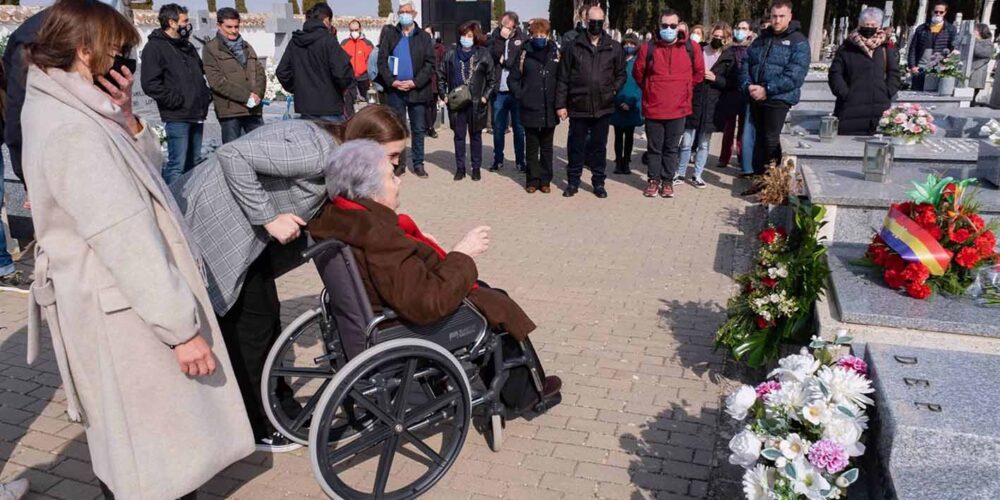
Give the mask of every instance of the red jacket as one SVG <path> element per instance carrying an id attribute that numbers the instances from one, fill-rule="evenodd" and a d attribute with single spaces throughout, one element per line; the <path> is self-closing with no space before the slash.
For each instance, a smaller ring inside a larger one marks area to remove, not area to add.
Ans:
<path id="1" fill-rule="evenodd" d="M 692 113 L 693 87 L 704 80 L 705 69 L 702 51 L 698 44 L 693 44 L 690 56 L 685 46 L 688 42 L 683 34 L 679 34 L 677 41 L 671 45 L 662 40 L 656 40 L 651 63 L 652 67 L 650 72 L 647 67 L 647 55 L 649 43 L 643 44 L 638 53 L 634 64 L 633 75 L 642 90 L 642 110 L 646 118 L 657 120 L 668 120 L 686 117 Z"/>
<path id="2" fill-rule="evenodd" d="M 363 37 L 357 39 L 347 38 L 341 44 L 344 50 L 350 58 L 355 77 L 360 80 L 367 80 L 368 59 L 374 47 L 370 41 Z"/>

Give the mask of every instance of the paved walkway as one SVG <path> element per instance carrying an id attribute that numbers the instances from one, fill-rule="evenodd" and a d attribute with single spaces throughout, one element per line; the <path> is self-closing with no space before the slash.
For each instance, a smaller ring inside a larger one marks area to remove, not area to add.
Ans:
<path id="1" fill-rule="evenodd" d="M 608 179 L 609 199 L 600 201 L 590 193 L 588 184 L 576 198 L 564 199 L 557 193 L 526 195 L 511 162 L 499 175 L 487 173 L 482 181 L 454 183 L 442 166 L 453 166 L 450 131 L 444 130 L 438 140 L 428 140 L 429 180 L 403 177 L 403 209 L 447 246 L 477 224 L 493 226 L 493 249 L 478 260 L 481 278 L 508 290 L 540 325 L 533 337 L 548 372 L 564 379 L 564 402 L 542 418 L 509 422 L 503 452 L 491 453 L 481 435 L 471 432 L 458 463 L 428 496 L 432 498 L 729 498 L 733 493 L 719 493 L 717 478 L 733 474 L 722 453 L 718 461 L 714 451 L 728 439 L 720 428 L 720 397 L 724 379 L 724 355 L 713 351 L 712 334 L 724 317 L 723 307 L 733 288 L 730 276 L 734 260 L 741 255 L 741 223 L 747 204 L 735 196 L 733 169 L 706 171 L 707 190 L 680 185 L 675 200 L 644 199 L 639 191 L 644 183 L 639 174 Z M 31 478 L 34 498 L 88 499 L 100 495 L 90 468 L 82 427 L 68 423 L 57 368 L 49 349 L 35 366 L 25 366 L 25 296 L 0 292 L 0 481 L 22 476 Z M 272 456 L 256 454 L 233 466 L 203 487 L 204 496 L 257 499 L 322 497 L 304 449 L 294 453 Z M 320 283 L 312 268 L 304 266 L 279 280 L 285 323 L 315 304 Z M 565 148 L 556 146 L 558 170 L 565 164 Z M 560 128 L 556 144 L 565 145 L 566 126 Z"/>

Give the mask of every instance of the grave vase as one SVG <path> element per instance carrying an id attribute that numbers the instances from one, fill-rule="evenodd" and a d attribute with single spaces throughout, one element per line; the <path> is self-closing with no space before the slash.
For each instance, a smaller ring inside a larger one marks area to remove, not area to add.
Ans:
<path id="1" fill-rule="evenodd" d="M 925 76 L 923 91 L 928 92 L 933 92 L 937 91 L 939 83 L 939 79 L 936 73 L 927 73 Z"/>
<path id="2" fill-rule="evenodd" d="M 894 136 L 891 141 L 893 145 L 900 146 L 912 146 L 920 142 L 921 138 L 914 136 Z"/>
<path id="3" fill-rule="evenodd" d="M 952 96 L 954 93 L 956 85 L 956 77 L 945 77 L 939 79 L 938 86 L 938 96 Z"/>

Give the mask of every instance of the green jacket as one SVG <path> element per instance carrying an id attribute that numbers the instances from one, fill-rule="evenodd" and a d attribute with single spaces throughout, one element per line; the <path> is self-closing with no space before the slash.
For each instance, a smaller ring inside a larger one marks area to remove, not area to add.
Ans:
<path id="1" fill-rule="evenodd" d="M 213 95 L 216 115 L 220 119 L 248 116 L 261 116 L 263 107 L 259 103 L 253 110 L 245 106 L 252 92 L 263 100 L 266 88 L 266 77 L 264 68 L 250 44 L 245 42 L 246 64 L 242 66 L 217 35 L 205 44 L 202 55 L 204 71 Z"/>

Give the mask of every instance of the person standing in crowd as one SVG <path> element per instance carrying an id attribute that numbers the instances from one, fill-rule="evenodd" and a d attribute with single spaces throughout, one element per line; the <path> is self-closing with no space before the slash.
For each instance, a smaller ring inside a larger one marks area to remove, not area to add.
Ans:
<path id="1" fill-rule="evenodd" d="M 391 162 L 404 147 L 405 129 L 392 111 L 382 106 L 367 106 L 342 125 L 325 121 L 289 120 L 272 123 L 219 149 L 215 158 L 171 186 L 204 263 L 209 295 L 231 358 L 258 450 L 276 453 L 301 448 L 274 430 L 266 415 L 260 392 L 262 374 L 267 355 L 281 331 L 281 307 L 274 279 L 301 263 L 298 253 L 306 244 L 301 228 L 320 211 L 327 199 L 323 173 L 334 153 L 346 139 L 369 138 L 392 144 Z M 276 391 L 286 414 L 294 416 L 302 409 L 294 400 L 291 388 L 279 386 Z"/>
<path id="2" fill-rule="evenodd" d="M 24 178 L 21 159 L 22 134 L 21 129 L 21 110 L 24 103 L 28 65 L 25 55 L 25 46 L 33 41 L 49 13 L 49 9 L 44 9 L 25 20 L 8 38 L 2 61 L 6 80 L 5 90 L 6 94 L 3 137 L 8 149 L 13 173 L 23 182 Z M 18 287 L 30 284 L 24 276 L 7 275 L 12 284 Z"/>
<path id="3" fill-rule="evenodd" d="M 436 58 L 433 41 L 427 33 L 421 30 L 415 21 L 417 12 L 413 0 L 400 0 L 398 11 L 399 23 L 384 30 L 380 41 L 378 58 L 379 76 L 386 89 L 388 104 L 404 121 L 408 118 L 411 135 L 412 170 L 419 178 L 429 177 L 424 167 L 425 154 L 424 147 L 427 128 L 427 117 L 426 106 L 434 104 L 431 83 Z M 405 162 L 401 162 L 396 168 L 397 176 L 405 173 Z"/>
<path id="4" fill-rule="evenodd" d="M 436 130 L 438 117 L 438 103 L 444 100 L 444 96 L 438 94 L 438 72 L 447 51 L 446 47 L 442 42 L 439 34 L 436 35 L 432 25 L 425 25 L 424 30 L 434 41 L 434 46 L 435 62 L 431 86 L 433 94 L 433 98 L 426 108 L 427 124 L 427 136 L 433 138 L 438 138 L 439 136 Z"/>
<path id="5" fill-rule="evenodd" d="M 692 113 L 692 95 L 694 86 L 699 84 L 705 79 L 705 65 L 701 49 L 687 38 L 686 32 L 679 29 L 681 24 L 677 13 L 668 7 L 661 14 L 658 40 L 646 44 L 639 50 L 634 67 L 634 76 L 642 91 L 642 109 L 645 117 L 648 146 L 648 184 L 642 195 L 649 197 L 673 198 L 673 182 L 679 159 L 679 147 L 685 128 L 686 117 Z"/>
<path id="6" fill-rule="evenodd" d="M 931 17 L 928 23 L 922 24 L 916 28 L 910 40 L 907 56 L 907 64 L 912 77 L 911 89 L 916 90 L 923 90 L 926 73 L 930 68 L 928 67 L 934 59 L 935 54 L 945 56 L 954 50 L 958 36 L 956 27 L 950 23 L 946 23 L 945 18 L 947 14 L 947 4 L 939 1 L 934 1 L 931 11 Z"/>
<path id="7" fill-rule="evenodd" d="M 192 169 L 200 160 L 204 124 L 212 98 L 212 93 L 206 83 L 202 62 L 195 47 L 189 40 L 192 29 L 186 7 L 171 3 L 161 7 L 158 16 L 160 28 L 151 33 L 142 52 L 141 86 L 144 92 L 156 102 L 167 138 L 168 158 L 162 170 L 163 179 L 169 184 L 184 173 Z"/>
<path id="8" fill-rule="evenodd" d="M 324 120 L 334 123 L 342 123 L 345 119 L 345 97 L 352 94 L 351 89 L 355 84 L 355 76 L 350 57 L 339 44 L 333 32 L 333 12 L 327 3 L 317 3 L 307 11 L 303 28 L 294 32 L 276 70 L 276 75 L 283 88 L 295 95 L 294 104 L 296 110 L 302 119 Z"/>
<path id="9" fill-rule="evenodd" d="M 577 22 L 573 28 L 562 35 L 560 43 L 561 50 L 565 51 L 565 49 L 573 44 L 578 36 L 587 34 L 587 16 L 591 5 L 587 2 L 583 2 L 577 10 L 576 15 Z"/>
<path id="10" fill-rule="evenodd" d="M 483 38 L 480 24 L 476 21 L 468 21 L 458 28 L 459 43 L 447 52 L 437 71 L 438 93 L 449 107 L 449 122 L 454 133 L 454 141 L 456 172 L 453 179 L 458 182 L 466 177 L 466 136 L 470 137 L 471 177 L 475 182 L 481 179 L 482 155 L 482 132 L 489 119 L 487 104 L 495 88 L 495 74 L 493 60 L 489 50 L 480 44 Z M 468 102 L 459 107 L 459 103 L 448 103 L 448 95 L 462 87 L 468 88 Z"/>
<path id="11" fill-rule="evenodd" d="M 551 27 L 549 21 L 542 19 L 534 19 L 528 24 L 529 40 L 518 61 L 512 68 L 508 80 L 508 84 L 520 107 L 522 123 L 525 128 L 526 140 L 526 157 L 527 167 L 526 192 L 531 193 L 538 191 L 547 194 L 551 192 L 551 184 L 553 176 L 553 142 L 555 129 L 559 122 L 556 112 L 555 104 L 557 80 L 560 58 L 560 53 L 554 41 L 549 39 Z"/>
<path id="12" fill-rule="evenodd" d="M 884 14 L 880 8 L 868 7 L 862 11 L 859 20 L 859 27 L 850 33 L 844 43 L 838 49 L 829 70 L 828 84 L 836 99 L 834 114 L 839 120 L 838 133 L 847 136 L 874 134 L 883 112 L 889 108 L 901 84 L 898 51 L 887 46 L 888 35 L 881 29 Z"/>
<path id="13" fill-rule="evenodd" d="M 490 36 L 490 51 L 494 60 L 496 88 L 492 102 L 494 158 L 490 170 L 494 172 L 502 168 L 505 160 L 505 136 L 509 125 L 513 131 L 514 153 L 517 171 L 525 172 L 525 132 L 521 121 L 520 108 L 515 96 L 509 91 L 508 78 L 513 65 L 518 64 L 527 38 L 520 27 L 518 15 L 514 12 L 505 12 L 501 18 L 500 25 Z"/>
<path id="14" fill-rule="evenodd" d="M 610 117 L 615 108 L 614 97 L 626 81 L 624 52 L 620 44 L 612 39 L 604 29 L 605 11 L 598 6 L 591 6 L 587 15 L 588 22 L 586 36 L 579 37 L 569 46 L 564 49 L 557 77 L 556 108 L 560 120 L 570 119 L 568 146 L 567 185 L 563 197 L 571 197 L 578 193 L 585 161 L 589 159 L 591 164 L 593 193 L 599 198 L 607 198 L 608 194 L 604 184 Z M 587 135 L 591 137 L 591 151 L 587 149 Z"/>
<path id="15" fill-rule="evenodd" d="M 692 99 L 692 113 L 687 117 L 679 155 L 678 169 L 673 181 L 674 186 L 684 182 L 689 160 L 692 155 L 692 149 L 696 148 L 693 176 L 687 179 L 695 188 L 702 189 L 708 186 L 701 178 L 708 159 L 711 136 L 717 128 L 716 109 L 722 91 L 727 85 L 727 76 L 734 65 L 734 55 L 725 49 L 732 40 L 732 32 L 728 23 L 718 23 L 712 27 L 711 38 L 702 50 L 705 72 L 703 81 L 695 86 Z"/>
<path id="16" fill-rule="evenodd" d="M 750 112 L 756 133 L 753 168 L 755 174 L 763 174 L 768 167 L 781 161 L 780 133 L 790 107 L 798 103 L 800 98 L 800 91 L 809 68 L 810 54 L 808 39 L 800 30 L 799 22 L 792 20 L 791 0 L 774 0 L 771 5 L 770 25 L 753 43 L 748 50 L 746 62 L 741 68 L 740 87 L 750 97 Z M 744 192 L 743 195 L 756 194 L 760 189 L 759 184 Z"/>
<path id="17" fill-rule="evenodd" d="M 738 163 L 742 161 L 743 151 L 742 137 L 744 132 L 747 104 L 746 97 L 739 87 L 739 71 L 746 57 L 747 49 L 751 41 L 752 32 L 749 21 L 744 20 L 737 23 L 736 28 L 733 32 L 733 41 L 725 50 L 732 54 L 733 62 L 726 77 L 726 87 L 721 94 L 717 107 L 717 120 L 721 122 L 723 135 L 718 168 L 724 168 L 728 165 L 735 151 Z"/>
<path id="18" fill-rule="evenodd" d="M 266 77 L 263 65 L 259 61 L 253 47 L 240 36 L 240 15 L 236 9 L 227 7 L 217 10 L 217 23 L 219 30 L 215 38 L 208 41 L 203 48 L 202 55 L 205 73 L 214 97 L 215 110 L 222 130 L 222 143 L 228 143 L 263 125 L 263 115 L 262 97 L 266 89 Z"/>
<path id="19" fill-rule="evenodd" d="M 626 69 L 627 79 L 625 85 L 620 89 L 615 98 L 615 110 L 610 122 L 614 129 L 615 174 L 627 175 L 631 173 L 630 167 L 631 163 L 635 128 L 643 124 L 641 108 L 642 93 L 634 77 L 633 72 L 637 53 L 641 43 L 636 33 L 629 33 L 624 39 L 622 44 L 626 59 Z"/>
<path id="20" fill-rule="evenodd" d="M 106 498 L 194 498 L 194 491 L 218 473 L 254 451 L 251 431 L 221 334 L 201 275 L 199 260 L 177 205 L 158 173 L 162 157 L 158 140 L 150 125 L 133 115 L 132 92 L 136 62 L 130 52 L 141 40 L 131 20 L 96 0 L 60 0 L 53 5 L 35 41 L 27 46 L 30 65 L 23 114 L 24 170 L 32 196 L 32 216 L 37 238 L 34 282 L 28 301 L 32 318 L 44 313 L 62 381 L 67 415 L 72 421 L 84 423 L 91 465 Z M 29 322 L 28 345 L 37 345 L 41 336 L 40 320 Z"/>
<path id="21" fill-rule="evenodd" d="M 689 39 L 693 44 L 697 44 L 703 46 L 705 45 L 705 40 L 704 27 L 699 24 L 691 28 Z"/>
<path id="22" fill-rule="evenodd" d="M 365 37 L 359 20 L 355 19 L 349 22 L 349 36 L 341 43 L 341 47 L 348 56 L 354 73 L 355 85 L 355 92 L 352 92 L 354 101 L 366 99 L 371 82 L 368 73 L 368 61 L 375 46 Z M 355 102 L 344 104 L 353 109 Z"/>
<path id="23" fill-rule="evenodd" d="M 971 71 L 968 82 L 968 86 L 974 90 L 973 98 L 972 102 L 976 102 L 976 98 L 981 90 L 986 86 L 989 65 L 992 59 L 994 47 L 992 41 L 992 35 L 989 25 L 980 22 L 976 27 L 976 39 L 973 52 L 973 60 L 971 66 Z"/>

